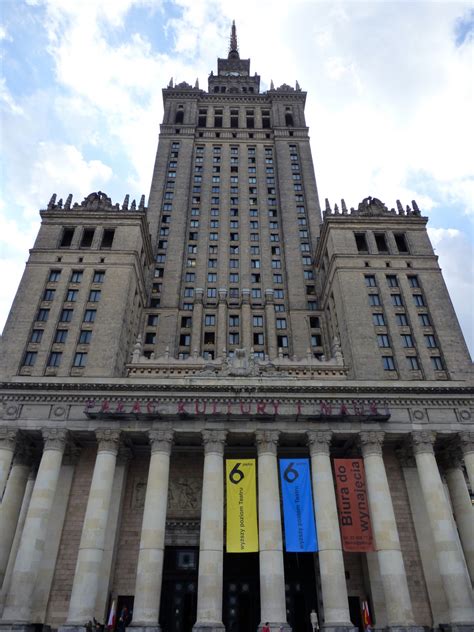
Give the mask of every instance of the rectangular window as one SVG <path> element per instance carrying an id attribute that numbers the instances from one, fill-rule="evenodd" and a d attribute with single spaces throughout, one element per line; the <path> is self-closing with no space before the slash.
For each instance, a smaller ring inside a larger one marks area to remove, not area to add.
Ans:
<path id="1" fill-rule="evenodd" d="M 375 275 L 365 275 L 365 283 L 367 287 L 376 287 L 376 280 Z"/>
<path id="2" fill-rule="evenodd" d="M 394 371 L 395 370 L 395 366 L 394 359 L 392 356 L 382 356 L 383 366 L 384 370 L 390 371 Z"/>
<path id="3" fill-rule="evenodd" d="M 260 267 L 260 260 L 256 259 L 251 259 L 251 268 L 255 269 L 259 269 Z"/>
<path id="4" fill-rule="evenodd" d="M 374 325 L 379 326 L 385 326 L 385 324 L 384 315 L 381 313 L 373 313 L 372 315 L 373 323 Z"/>
<path id="5" fill-rule="evenodd" d="M 364 253 L 368 252 L 368 248 L 365 234 L 363 233 L 355 233 L 354 235 L 358 252 L 364 252 Z"/>
<path id="6" fill-rule="evenodd" d="M 104 230 L 101 243 L 101 249 L 108 249 L 112 248 L 113 241 L 115 233 L 115 229 L 104 229 Z"/>
<path id="7" fill-rule="evenodd" d="M 35 343 L 40 343 L 42 338 L 43 333 L 43 329 L 33 329 L 31 335 L 30 342 Z"/>
<path id="8" fill-rule="evenodd" d="M 390 343 L 388 335 L 384 334 L 378 334 L 377 337 L 378 346 L 381 347 L 390 347 Z"/>
<path id="9" fill-rule="evenodd" d="M 73 366 L 77 368 L 80 368 L 86 366 L 87 358 L 87 353 L 83 352 L 76 352 L 74 357 Z"/>
<path id="10" fill-rule="evenodd" d="M 66 302 L 75 302 L 77 299 L 78 294 L 78 290 L 69 289 L 67 292 L 65 299 Z"/>
<path id="11" fill-rule="evenodd" d="M 378 252 L 382 253 L 386 253 L 388 252 L 388 248 L 386 238 L 384 233 L 375 233 L 374 236 Z"/>
<path id="12" fill-rule="evenodd" d="M 320 328 L 320 321 L 319 317 L 312 316 L 309 318 L 310 328 Z"/>
<path id="13" fill-rule="evenodd" d="M 50 301 L 54 300 L 55 292 L 55 290 L 53 289 L 47 289 L 44 291 L 43 300 L 44 301 Z"/>
<path id="14" fill-rule="evenodd" d="M 194 310 L 193 309 L 193 303 L 184 302 L 183 305 L 183 310 L 190 311 Z"/>
<path id="15" fill-rule="evenodd" d="M 92 331 L 90 330 L 81 330 L 80 333 L 79 337 L 78 344 L 89 344 L 91 340 L 92 335 Z"/>
<path id="16" fill-rule="evenodd" d="M 230 259 L 229 262 L 229 267 L 234 269 L 239 267 L 239 260 L 237 259 Z"/>
<path id="17" fill-rule="evenodd" d="M 395 314 L 396 321 L 399 326 L 408 326 L 408 321 L 407 317 L 405 313 Z"/>
<path id="18" fill-rule="evenodd" d="M 211 268 L 217 268 L 217 259 L 208 259 L 208 267 Z"/>
<path id="19" fill-rule="evenodd" d="M 256 327 L 263 327 L 263 316 L 258 315 L 254 315 L 253 318 L 253 326 Z"/>
<path id="20" fill-rule="evenodd" d="M 431 361 L 432 365 L 435 370 L 440 371 L 444 370 L 444 368 L 442 360 L 440 356 L 431 356 Z"/>
<path id="21" fill-rule="evenodd" d="M 158 324 L 159 316 L 156 314 L 150 314 L 148 315 L 147 324 L 149 326 L 157 326 Z"/>
<path id="22" fill-rule="evenodd" d="M 229 315 L 229 327 L 239 327 L 240 321 L 239 315 Z"/>
<path id="23" fill-rule="evenodd" d="M 215 343 L 215 333 L 212 331 L 207 331 L 205 332 L 204 333 L 204 344 L 206 345 Z"/>
<path id="24" fill-rule="evenodd" d="M 208 282 L 212 283 L 216 283 L 217 281 L 217 273 L 208 273 L 207 278 Z"/>
<path id="25" fill-rule="evenodd" d="M 318 346 L 316 347 L 322 346 L 322 339 L 321 335 L 317 334 L 313 334 L 312 336 L 311 334 L 311 346 Z"/>
<path id="26" fill-rule="evenodd" d="M 283 281 L 282 275 L 280 274 L 273 274 L 273 282 L 277 284 L 281 284 Z"/>
<path id="27" fill-rule="evenodd" d="M 206 314 L 205 317 L 205 326 L 211 327 L 209 326 L 215 326 L 216 319 L 214 314 Z"/>
<path id="28" fill-rule="evenodd" d="M 94 271 L 93 282 L 94 283 L 103 283 L 105 278 L 105 271 L 96 271 L 98 270 Z"/>
<path id="29" fill-rule="evenodd" d="M 34 366 L 37 356 L 37 352 L 28 351 L 25 355 L 23 363 L 23 366 Z"/>
<path id="30" fill-rule="evenodd" d="M 419 278 L 415 275 L 411 275 L 407 277 L 410 287 L 414 288 L 418 288 L 420 287 L 418 279 Z"/>
<path id="31" fill-rule="evenodd" d="M 274 289 L 274 298 L 277 299 L 283 299 L 284 297 L 284 293 L 282 289 Z"/>
<path id="32" fill-rule="evenodd" d="M 419 314 L 419 316 L 420 324 L 424 327 L 426 327 L 431 326 L 431 322 L 428 314 L 424 313 L 423 314 Z"/>
<path id="33" fill-rule="evenodd" d="M 61 270 L 51 270 L 49 274 L 48 281 L 51 282 L 57 282 L 59 279 L 60 278 Z"/>
<path id="34" fill-rule="evenodd" d="M 66 248 L 70 247 L 73 239 L 75 228 L 64 228 L 62 234 L 59 248 Z"/>
<path id="35" fill-rule="evenodd" d="M 91 290 L 89 294 L 88 302 L 97 302 L 100 300 L 101 294 L 101 290 Z"/>
<path id="36" fill-rule="evenodd" d="M 67 329 L 57 329 L 55 333 L 54 342 L 55 343 L 65 343 L 67 339 L 68 331 Z"/>
<path id="37" fill-rule="evenodd" d="M 420 370 L 420 367 L 418 359 L 416 356 L 406 356 L 407 363 L 410 370 Z"/>
<path id="38" fill-rule="evenodd" d="M 83 275 L 83 271 L 73 270 L 71 274 L 71 277 L 70 282 L 73 283 L 79 283 L 82 281 Z"/>
<path id="39" fill-rule="evenodd" d="M 276 321 L 276 328 L 279 329 L 286 329 L 287 327 L 287 322 L 285 318 L 277 318 Z"/>
<path id="40" fill-rule="evenodd" d="M 85 310 L 83 321 L 83 322 L 87 322 L 91 323 L 95 322 L 96 314 L 96 310 L 88 309 L 89 310 Z"/>
<path id="41" fill-rule="evenodd" d="M 62 352 L 52 352 L 49 357 L 48 360 L 47 366 L 50 367 L 59 367 L 61 360 L 62 356 Z"/>
<path id="42" fill-rule="evenodd" d="M 428 348 L 436 348 L 437 346 L 436 340 L 434 336 L 435 335 L 430 334 L 424 336 L 425 340 L 425 343 Z"/>
<path id="43" fill-rule="evenodd" d="M 239 274 L 237 273 L 229 273 L 229 282 L 232 283 L 238 283 L 239 281 Z"/>
<path id="44" fill-rule="evenodd" d="M 404 233 L 394 233 L 394 236 L 397 247 L 399 253 L 409 253 L 406 238 Z"/>
<path id="45" fill-rule="evenodd" d="M 387 285 L 390 287 L 398 287 L 398 280 L 396 276 L 394 275 L 386 275 Z"/>
<path id="46" fill-rule="evenodd" d="M 413 295 L 413 299 L 415 306 L 420 307 L 424 307 L 425 305 L 424 299 L 422 295 L 418 294 L 417 295 Z"/>
<path id="47" fill-rule="evenodd" d="M 207 297 L 210 298 L 217 298 L 217 288 L 208 288 L 207 291 Z"/>
<path id="48" fill-rule="evenodd" d="M 192 317 L 188 316 L 185 316 L 181 318 L 181 328 L 190 328 L 192 325 Z"/>
<path id="49" fill-rule="evenodd" d="M 36 321 L 42 322 L 46 322 L 48 320 L 49 314 L 50 309 L 39 309 L 37 314 Z"/>
<path id="50" fill-rule="evenodd" d="M 275 269 L 281 269 L 281 262 L 282 261 L 274 259 L 276 260 L 272 260 L 271 265 L 272 268 Z"/>
<path id="51" fill-rule="evenodd" d="M 377 294 L 369 294 L 369 304 L 372 306 L 379 306 L 381 305 L 380 296 Z"/>
<path id="52" fill-rule="evenodd" d="M 187 272 L 185 275 L 185 281 L 188 282 L 194 282 L 195 280 L 195 273 L 193 272 Z"/>
<path id="53" fill-rule="evenodd" d="M 278 348 L 282 348 L 287 349 L 288 347 L 288 336 L 282 335 L 278 335 L 277 338 L 277 344 Z"/>
<path id="54" fill-rule="evenodd" d="M 237 332 L 230 332 L 229 335 L 229 344 L 232 345 L 238 345 L 239 343 L 239 333 Z"/>
<path id="55" fill-rule="evenodd" d="M 414 346 L 413 338 L 411 334 L 402 334 L 401 337 L 402 342 L 402 346 L 406 348 L 413 348 Z"/>
<path id="56" fill-rule="evenodd" d="M 73 309 L 63 309 L 61 312 L 59 320 L 61 321 L 59 322 L 71 322 L 73 313 Z"/>
<path id="57" fill-rule="evenodd" d="M 83 231 L 80 246 L 82 248 L 90 248 L 92 244 L 95 231 L 95 229 L 93 228 L 85 228 Z"/>
<path id="58" fill-rule="evenodd" d="M 391 295 L 392 305 L 395 306 L 403 306 L 403 303 L 402 298 L 400 294 L 393 294 Z"/>
<path id="59" fill-rule="evenodd" d="M 156 338 L 156 334 L 153 332 L 147 332 L 145 335 L 145 339 L 144 343 L 147 344 L 155 344 Z"/>
<path id="60" fill-rule="evenodd" d="M 179 346 L 189 346 L 191 342 L 191 336 L 188 334 L 181 334 L 179 340 Z"/>
<path id="61" fill-rule="evenodd" d="M 194 288 L 190 287 L 185 287 L 184 290 L 184 296 L 186 297 L 190 297 L 194 296 Z"/>
<path id="62" fill-rule="evenodd" d="M 262 333 L 253 332 L 253 344 L 256 345 L 263 345 L 264 343 L 264 334 Z"/>

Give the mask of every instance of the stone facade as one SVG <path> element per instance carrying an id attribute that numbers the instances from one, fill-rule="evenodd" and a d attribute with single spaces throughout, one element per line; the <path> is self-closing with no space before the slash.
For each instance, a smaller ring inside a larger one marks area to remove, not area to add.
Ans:
<path id="1" fill-rule="evenodd" d="M 306 93 L 285 84 L 261 94 L 259 75 L 250 75 L 250 60 L 240 59 L 234 26 L 229 54 L 209 77 L 208 91 L 183 83 L 163 89 L 164 113 L 149 199 L 115 204 L 102 192 L 90 194 L 81 204 L 53 198 L 41 213 L 42 223 L 2 337 L 0 451 L 0 630 L 33 630 L 33 626 L 71 631 L 80 629 L 92 616 L 104 622 L 113 603 L 133 609 L 132 628 L 167 632 L 252 632 L 268 620 L 272 631 L 309 632 L 312 608 L 327 632 L 349 632 L 362 625 L 361 606 L 367 600 L 375 629 L 402 630 L 440 629 L 466 632 L 474 628 L 474 539 L 471 495 L 474 483 L 474 413 L 470 359 L 418 206 L 388 208 L 379 200 L 369 197 L 353 209 L 327 203 L 321 215 L 304 112 Z M 224 459 L 254 458 L 257 464 L 260 552 L 236 555 L 226 552 Z M 280 456 L 310 460 L 319 553 L 286 553 L 277 466 Z M 344 551 L 339 529 L 333 470 L 333 458 L 360 458 L 365 465 L 374 550 L 361 553 Z"/>

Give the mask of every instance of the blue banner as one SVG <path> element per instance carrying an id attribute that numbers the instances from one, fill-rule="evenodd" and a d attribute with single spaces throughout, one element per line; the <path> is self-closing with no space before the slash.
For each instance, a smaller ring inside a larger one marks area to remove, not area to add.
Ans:
<path id="1" fill-rule="evenodd" d="M 286 551 L 291 552 L 313 552 L 318 550 L 313 505 L 309 459 L 280 459 L 280 474 L 283 504 Z"/>

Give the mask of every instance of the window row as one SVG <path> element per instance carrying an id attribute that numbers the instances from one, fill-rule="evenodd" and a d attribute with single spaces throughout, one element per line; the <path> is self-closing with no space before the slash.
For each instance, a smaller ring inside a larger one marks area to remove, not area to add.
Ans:
<path id="1" fill-rule="evenodd" d="M 80 230 L 80 227 L 64 227 L 60 238 L 59 247 L 62 248 L 70 248 L 73 242 L 76 230 Z M 89 228 L 82 228 L 82 231 L 79 242 L 79 248 L 91 248 L 93 243 L 96 230 L 101 230 L 94 227 Z M 111 249 L 115 235 L 115 231 L 114 227 L 109 229 L 103 229 L 101 235 L 99 249 Z"/>

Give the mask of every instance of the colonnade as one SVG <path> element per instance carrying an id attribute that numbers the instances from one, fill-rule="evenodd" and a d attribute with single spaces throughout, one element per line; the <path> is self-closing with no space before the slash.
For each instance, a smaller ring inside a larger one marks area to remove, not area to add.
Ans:
<path id="1" fill-rule="evenodd" d="M 57 487 L 63 455 L 69 436 L 65 429 L 46 429 L 42 431 L 44 447 L 28 505 L 14 562 L 9 558 L 29 479 L 29 454 L 22 448 L 17 431 L 9 429 L 0 433 L 0 466 L 5 488 L 0 513 L 0 579 L 4 578 L 8 565 L 11 569 L 0 628 L 27 625 L 30 621 L 32 597 L 45 544 L 47 524 Z M 474 622 L 474 604 L 466 564 L 472 581 L 474 577 L 474 522 L 468 490 L 459 459 L 450 461 L 445 473 L 451 500 L 447 496 L 434 451 L 435 434 L 430 432 L 412 432 L 410 439 L 435 545 L 435 551 L 449 608 L 449 622 L 456 630 Z M 358 436 L 366 473 L 367 489 L 376 552 L 385 599 L 388 628 L 392 630 L 422 630 L 415 623 L 393 504 L 382 453 L 385 436 L 383 431 L 363 431 Z M 151 452 L 138 559 L 132 628 L 145 632 L 157 632 L 163 568 L 170 458 L 174 437 L 173 430 L 151 430 L 147 433 Z M 117 429 L 96 430 L 98 448 L 82 531 L 67 618 L 62 630 L 80 630 L 94 611 L 100 583 L 100 575 L 118 451 L 122 436 Z M 310 453 L 325 631 L 330 632 L 352 631 L 330 453 L 333 432 L 310 430 L 304 434 Z M 203 430 L 204 460 L 198 580 L 197 615 L 194 632 L 223 632 L 222 601 L 224 534 L 224 456 L 227 434 L 225 430 Z M 271 622 L 272 630 L 290 630 L 286 617 L 284 565 L 277 455 L 280 431 L 262 430 L 255 433 L 258 465 L 258 487 L 261 620 Z M 462 433 L 459 437 L 468 476 L 474 482 L 474 433 Z M 458 532 L 462 548 L 458 544 Z"/>

